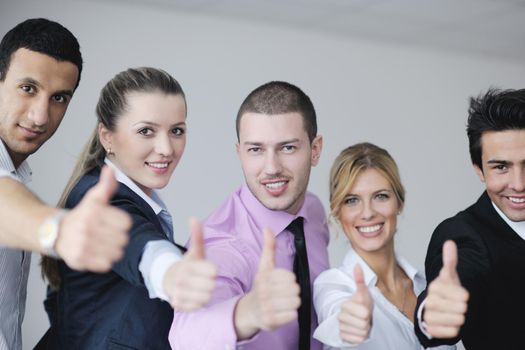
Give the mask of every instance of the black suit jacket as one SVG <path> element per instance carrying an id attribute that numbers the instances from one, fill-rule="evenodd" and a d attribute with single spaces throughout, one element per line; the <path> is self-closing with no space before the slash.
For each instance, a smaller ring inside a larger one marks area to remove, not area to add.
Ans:
<path id="1" fill-rule="evenodd" d="M 465 323 L 461 329 L 459 337 L 454 339 L 435 339 L 429 340 L 422 333 L 416 320 L 415 325 L 416 333 L 420 341 L 425 347 L 446 344 L 453 344 L 461 339 L 466 349 L 525 349 L 525 241 L 505 223 L 495 210 L 485 191 L 476 203 L 455 216 L 444 221 L 435 229 L 429 245 L 425 262 L 426 275 L 428 283 L 438 276 L 442 265 L 442 246 L 446 240 L 454 240 L 458 247 L 458 263 L 457 270 L 462 284 L 470 294 Z M 416 312 L 426 296 L 426 290 L 419 296 Z"/>
<path id="2" fill-rule="evenodd" d="M 61 285 L 59 292 L 48 294 L 47 309 L 52 324 L 45 341 L 47 349 L 170 349 L 168 335 L 173 317 L 173 310 L 168 303 L 159 299 L 150 299 L 138 266 L 145 246 L 149 241 L 167 239 L 157 215 L 143 199 L 123 184 L 119 184 L 117 192 L 111 200 L 111 204 L 122 209 L 131 215 L 133 224 L 124 257 L 114 265 L 109 273 L 96 273 L 73 271 L 63 261 L 59 262 Z M 73 189 L 67 200 L 66 207 L 71 208 L 78 204 L 87 191 L 98 182 L 100 172 L 98 168 L 83 177 Z"/>

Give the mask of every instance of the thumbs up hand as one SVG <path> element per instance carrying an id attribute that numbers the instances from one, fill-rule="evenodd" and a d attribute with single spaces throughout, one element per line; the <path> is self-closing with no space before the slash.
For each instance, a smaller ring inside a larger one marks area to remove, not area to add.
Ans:
<path id="1" fill-rule="evenodd" d="M 81 202 L 64 216 L 60 224 L 59 234 L 55 246 L 56 253 L 72 268 L 78 270 L 88 270 L 96 272 L 105 272 L 111 269 L 112 264 L 121 258 L 128 240 L 128 231 L 131 226 L 131 219 L 127 213 L 110 205 L 110 201 L 118 186 L 112 170 L 107 166 L 102 169 L 98 183 L 87 192 Z"/>
<path id="2" fill-rule="evenodd" d="M 426 323 L 427 331 L 432 337 L 439 338 L 452 338 L 457 336 L 461 327 L 465 320 L 465 316 L 469 294 L 467 290 L 462 286 L 456 268 L 458 259 L 456 244 L 452 241 L 446 241 L 443 247 L 443 266 L 438 276 L 429 286 L 423 312 L 423 319 Z"/>
<path id="3" fill-rule="evenodd" d="M 373 300 L 365 283 L 362 269 L 357 263 L 354 268 L 354 279 L 356 283 L 356 292 L 346 301 L 341 306 L 341 310 L 339 316 L 340 335 L 343 340 L 353 344 L 358 344 L 366 340 L 370 331 L 373 311 Z"/>
<path id="4" fill-rule="evenodd" d="M 272 330 L 292 321 L 298 317 L 298 309 L 300 305 L 300 288 L 296 280 L 295 274 L 291 271 L 284 269 L 275 267 L 275 240 L 274 235 L 268 228 L 263 231 L 264 237 L 264 242 L 258 270 L 254 280 L 252 290 L 246 294 L 239 300 L 235 312 L 234 321 L 237 334 L 239 340 L 250 338 L 252 336 L 260 330 Z"/>
<path id="5" fill-rule="evenodd" d="M 209 302 L 215 285 L 215 280 L 217 273 L 215 265 L 205 259 L 205 253 L 203 233 L 201 224 L 195 219 L 190 219 L 191 246 L 181 260 L 173 264 L 167 271 L 164 277 L 163 284 L 164 289 L 170 300 L 171 306 L 175 309 L 185 311 L 190 311 L 198 309 Z"/>

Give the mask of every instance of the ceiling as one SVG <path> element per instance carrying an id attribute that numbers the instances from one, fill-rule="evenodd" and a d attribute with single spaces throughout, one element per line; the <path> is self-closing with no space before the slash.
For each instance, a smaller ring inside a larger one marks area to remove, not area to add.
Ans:
<path id="1" fill-rule="evenodd" d="M 137 4 L 160 7 L 164 10 L 187 11 L 209 15 L 269 22 L 280 25 L 327 32 L 338 35 L 357 37 L 396 44 L 420 46 L 506 59 L 523 63 L 525 59 L 525 0 L 132 0 Z M 129 3 L 131 0 L 114 0 Z"/>

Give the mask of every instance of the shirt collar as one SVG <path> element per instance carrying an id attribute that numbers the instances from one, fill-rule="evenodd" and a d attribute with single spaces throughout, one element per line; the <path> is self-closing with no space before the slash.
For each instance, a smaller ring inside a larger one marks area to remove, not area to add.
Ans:
<path id="1" fill-rule="evenodd" d="M 252 218 L 260 229 L 270 228 L 276 236 L 285 230 L 288 225 L 297 217 L 303 217 L 306 223 L 308 220 L 308 206 L 303 203 L 302 207 L 296 215 L 290 214 L 282 210 L 272 210 L 265 207 L 253 194 L 246 184 L 243 184 L 240 190 L 240 199 L 252 215 Z"/>
<path id="2" fill-rule="evenodd" d="M 115 176 L 117 181 L 125 185 L 146 202 L 152 209 L 157 216 L 162 210 L 167 210 L 166 206 L 159 196 L 155 190 L 152 190 L 152 197 L 148 196 L 143 190 L 138 187 L 138 185 L 125 174 L 113 163 L 107 158 L 103 161 L 115 171 Z"/>
<path id="3" fill-rule="evenodd" d="M 514 231 L 523 239 L 525 239 L 525 221 L 520 221 L 516 222 L 511 220 L 496 206 L 494 202 L 491 201 L 492 204 L 494 208 L 498 214 L 511 228 Z"/>
<path id="4" fill-rule="evenodd" d="M 359 263 L 363 271 L 365 282 L 369 288 L 376 285 L 377 281 L 377 276 L 373 270 L 369 266 L 355 251 L 353 248 L 350 248 L 343 260 L 343 268 L 346 273 L 353 277 L 354 269 L 355 264 Z M 426 285 L 425 279 L 421 273 L 410 264 L 402 257 L 396 254 L 396 261 L 413 283 L 415 292 L 418 294 L 423 291 Z"/>
<path id="5" fill-rule="evenodd" d="M 27 161 L 23 161 L 18 168 L 15 168 L 11 158 L 3 141 L 0 141 L 0 167 L 11 173 L 15 177 L 23 183 L 27 183 L 31 181 L 32 177 L 32 171 Z"/>

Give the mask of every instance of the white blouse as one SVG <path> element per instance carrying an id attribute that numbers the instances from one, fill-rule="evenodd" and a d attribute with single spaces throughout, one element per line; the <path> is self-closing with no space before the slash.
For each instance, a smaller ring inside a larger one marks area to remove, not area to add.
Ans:
<path id="1" fill-rule="evenodd" d="M 380 290 L 376 285 L 377 281 L 377 276 L 361 257 L 351 248 L 346 255 L 341 267 L 327 270 L 320 274 L 314 283 L 314 304 L 318 317 L 319 325 L 312 336 L 325 344 L 323 349 L 328 350 L 338 349 L 383 350 L 391 349 L 396 350 L 419 350 L 424 349 L 420 344 L 415 334 L 413 323 L 403 314 L 386 298 L 382 294 Z M 374 301 L 373 316 L 373 323 L 368 339 L 357 345 L 343 341 L 340 336 L 338 316 L 341 304 L 354 294 L 356 288 L 353 276 L 353 270 L 356 263 L 360 264 L 364 273 L 365 282 Z M 414 292 L 416 296 L 423 291 L 426 285 L 426 279 L 403 258 L 396 256 L 397 262 L 413 283 Z M 454 350 L 456 346 L 440 346 L 431 349 Z"/>

